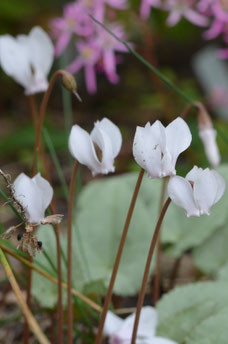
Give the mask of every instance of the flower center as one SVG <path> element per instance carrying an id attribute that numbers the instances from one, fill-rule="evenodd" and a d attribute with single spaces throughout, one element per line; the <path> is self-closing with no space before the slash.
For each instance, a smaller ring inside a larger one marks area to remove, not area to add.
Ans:
<path id="1" fill-rule="evenodd" d="M 119 337 L 115 335 L 112 337 L 111 338 L 111 344 L 122 344 L 121 338 L 120 340 Z"/>
<path id="2" fill-rule="evenodd" d="M 76 25 L 76 21 L 75 18 L 74 18 L 70 17 L 72 18 L 67 18 L 66 22 L 67 21 L 68 28 L 70 29 L 74 29 Z"/>
<path id="3" fill-rule="evenodd" d="M 85 58 L 87 60 L 91 59 L 91 58 L 93 55 L 93 50 L 91 48 L 87 47 L 82 50 L 82 54 L 83 58 Z"/>

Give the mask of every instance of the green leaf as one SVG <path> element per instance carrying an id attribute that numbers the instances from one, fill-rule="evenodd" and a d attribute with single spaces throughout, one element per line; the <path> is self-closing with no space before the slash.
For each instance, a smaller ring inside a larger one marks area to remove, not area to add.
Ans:
<path id="1" fill-rule="evenodd" d="M 32 286 L 32 295 L 35 297 L 42 307 L 51 309 L 54 308 L 57 302 L 57 294 L 58 296 L 57 284 L 54 283 L 48 280 L 37 272 L 33 271 Z M 39 227 L 37 234 L 38 238 L 42 241 L 44 249 L 45 249 L 52 261 L 52 264 L 57 268 L 56 242 L 56 239 L 53 226 L 48 225 L 44 225 Z M 50 265 L 44 254 L 42 252 L 36 255 L 36 261 L 44 266 L 50 270 Z M 64 268 L 63 259 L 62 260 L 62 264 L 63 280 L 66 280 L 66 269 Z M 66 304 L 66 294 L 65 290 L 63 294 L 64 298 L 64 304 Z"/>
<path id="2" fill-rule="evenodd" d="M 227 320 L 228 318 L 228 308 L 221 310 L 218 314 L 210 316 L 209 318 L 205 320 L 197 326 L 194 329 L 190 334 L 189 338 L 186 342 L 186 344 L 213 344 L 217 343 L 222 344 L 227 344 L 228 332 Z"/>
<path id="3" fill-rule="evenodd" d="M 137 179 L 137 175 L 123 175 L 125 176 L 115 177 L 94 181 L 87 185 L 81 193 L 78 202 L 78 211 L 76 216 L 75 237 L 74 243 L 76 252 L 81 252 L 81 258 L 84 260 L 86 268 L 84 277 L 87 283 L 98 280 L 103 280 L 107 288 L 110 279 L 115 257 L 128 210 L 132 196 L 134 188 L 131 184 L 135 185 Z M 157 209 L 151 209 L 150 214 L 145 206 L 145 200 L 140 194 L 138 198 L 127 238 L 114 289 L 114 292 L 120 295 L 133 295 L 139 290 L 143 274 L 143 270 L 153 233 L 154 227 L 151 222 L 157 217 Z M 154 190 L 151 186 L 151 196 Z"/>
<path id="4" fill-rule="evenodd" d="M 165 337 L 175 340 L 179 343 L 185 343 L 186 340 L 199 323 L 218 313 L 223 309 L 228 306 L 228 282 L 202 282 L 200 283 L 190 284 L 186 286 L 174 288 L 174 290 L 167 294 L 158 302 L 157 307 L 159 318 L 158 334 Z"/>

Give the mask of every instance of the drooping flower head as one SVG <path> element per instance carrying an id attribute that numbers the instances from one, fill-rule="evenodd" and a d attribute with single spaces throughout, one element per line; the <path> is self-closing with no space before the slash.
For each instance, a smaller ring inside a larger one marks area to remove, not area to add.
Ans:
<path id="1" fill-rule="evenodd" d="M 53 196 L 53 190 L 49 182 L 42 177 L 39 173 L 32 178 L 29 177 L 22 172 L 15 180 L 13 184 L 15 198 L 21 203 L 25 210 L 26 216 L 29 223 L 38 225 L 44 220 L 45 216 L 45 211 L 50 204 Z"/>
<path id="2" fill-rule="evenodd" d="M 217 167 L 219 164 L 221 159 L 220 154 L 216 140 L 217 133 L 215 129 L 213 127 L 213 123 L 211 118 L 209 114 L 203 104 L 199 102 L 195 102 L 195 104 L 198 108 L 199 109 L 198 116 L 198 120 L 199 136 L 201 139 L 203 143 L 206 155 L 206 156 L 212 167 Z"/>
<path id="3" fill-rule="evenodd" d="M 0 36 L 0 64 L 5 73 L 12 77 L 17 82 L 25 88 L 25 94 L 28 95 L 46 91 L 48 87 L 48 82 L 47 77 L 52 65 L 54 56 L 54 49 L 51 41 L 48 35 L 39 27 L 34 27 L 27 36 L 25 35 L 20 35 L 15 38 L 9 35 Z"/>
<path id="4" fill-rule="evenodd" d="M 188 148 L 191 142 L 192 138 L 190 131 L 187 124 L 182 118 L 179 117 L 173 121 L 165 128 L 160 121 L 157 121 L 152 125 L 148 122 L 145 127 L 137 127 L 133 145 L 133 154 L 136 161 L 141 167 L 147 171 L 149 178 L 161 178 L 167 176 L 175 175 L 176 173 L 175 165 L 179 154 Z"/>
<path id="5" fill-rule="evenodd" d="M 185 210 L 187 217 L 194 216 L 206 215 L 210 215 L 210 208 L 221 199 L 225 191 L 225 182 L 223 178 L 219 173 L 214 170 L 198 168 L 197 166 L 193 166 L 195 167 L 187 174 L 185 178 L 178 176 L 171 177 L 168 186 L 168 192 L 169 196 L 176 205 L 179 206 Z"/>
<path id="6" fill-rule="evenodd" d="M 121 133 L 118 127 L 112 122 L 106 118 L 101 119 L 103 120 L 95 122 L 94 128 L 90 135 L 83 129 L 80 126 L 76 125 L 73 126 L 69 137 L 69 149 L 73 157 L 77 160 L 82 164 L 87 166 L 91 171 L 93 175 L 100 174 L 98 173 L 105 174 L 115 171 L 114 162 L 115 157 L 119 154 L 122 142 L 122 138 Z M 98 146 L 101 151 L 102 156 L 100 161 L 95 149 L 94 143 Z"/>
<path id="7" fill-rule="evenodd" d="M 132 314 L 125 319 L 120 318 L 110 311 L 108 311 L 106 319 L 104 329 L 104 334 L 109 336 L 109 344 L 130 344 L 134 325 L 135 317 L 135 313 Z M 157 313 L 155 309 L 149 306 L 142 307 L 140 318 L 136 342 L 138 344 L 177 344 L 175 342 L 165 338 L 155 336 L 158 319 L 157 318 Z"/>

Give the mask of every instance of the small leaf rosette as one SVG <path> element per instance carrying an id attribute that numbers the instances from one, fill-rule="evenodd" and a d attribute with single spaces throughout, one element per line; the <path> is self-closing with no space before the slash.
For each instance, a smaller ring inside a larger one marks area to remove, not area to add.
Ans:
<path id="1" fill-rule="evenodd" d="M 115 171 L 114 162 L 115 157 L 119 154 L 121 148 L 122 142 L 122 136 L 120 131 L 118 127 L 112 122 L 108 118 L 104 118 L 100 121 L 98 121 L 94 124 L 94 128 L 90 134 L 88 133 L 78 125 L 74 125 L 71 130 L 69 138 L 69 149 L 73 157 L 82 164 L 88 167 L 91 171 L 94 177 L 97 174 L 107 174 Z M 100 161 L 96 152 L 94 143 L 98 146 L 102 154 L 101 160 Z"/>
<path id="2" fill-rule="evenodd" d="M 14 79 L 18 83 L 25 88 L 25 94 L 28 95 L 46 91 L 48 87 L 48 82 L 47 77 L 53 63 L 54 55 L 54 48 L 50 38 L 41 27 L 35 26 L 28 35 L 20 35 L 15 38 L 7 34 L 0 36 L 0 64 L 5 73 Z"/>
<path id="3" fill-rule="evenodd" d="M 168 186 L 168 192 L 169 196 L 176 205 L 184 209 L 186 212 L 187 217 L 194 216 L 206 215 L 210 215 L 210 208 L 221 199 L 225 191 L 225 182 L 223 178 L 219 173 L 214 170 L 204 169 L 194 166 L 192 170 L 187 174 L 185 178 L 178 176 L 171 177 Z"/>
<path id="4" fill-rule="evenodd" d="M 131 341 L 135 318 L 135 313 L 132 314 L 125 319 L 120 318 L 110 311 L 109 310 L 105 323 L 104 330 L 104 334 L 109 335 L 109 344 L 121 344 L 130 343 Z M 152 307 L 146 306 L 142 308 L 139 324 L 136 342 L 138 344 L 177 344 L 177 343 L 168 339 L 161 337 L 155 336 L 158 319 L 156 310 Z"/>
<path id="5" fill-rule="evenodd" d="M 192 139 L 192 136 L 188 126 L 182 118 L 179 117 L 173 121 L 166 127 L 163 126 L 161 122 L 157 120 L 152 126 L 148 121 L 145 127 L 137 127 L 133 145 L 133 154 L 136 161 L 147 173 L 149 178 L 162 178 L 162 177 L 175 175 L 176 171 L 175 167 L 178 156 L 189 147 Z"/>

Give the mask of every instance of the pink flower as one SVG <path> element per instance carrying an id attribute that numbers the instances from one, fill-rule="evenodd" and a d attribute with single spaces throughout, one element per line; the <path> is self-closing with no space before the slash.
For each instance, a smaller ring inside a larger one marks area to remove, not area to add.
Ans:
<path id="1" fill-rule="evenodd" d="M 62 18 L 55 18 L 51 23 L 52 31 L 52 35 L 57 41 L 55 51 L 56 56 L 60 55 L 66 47 L 70 40 L 72 35 L 75 34 L 82 36 L 88 36 L 92 34 L 94 29 L 94 25 L 88 15 L 89 7 L 84 6 L 85 0 L 84 3 L 80 2 L 70 3 L 64 7 L 64 13 Z"/>
<path id="2" fill-rule="evenodd" d="M 164 9 L 165 9 L 171 12 L 170 13 L 167 20 L 168 25 L 173 26 L 177 24 L 180 21 L 181 17 L 184 17 L 191 22 L 196 25 L 201 26 L 207 26 L 208 24 L 208 18 L 205 16 L 199 13 L 195 10 L 193 8 L 193 2 L 190 0 L 167 0 L 164 5 Z"/>
<path id="3" fill-rule="evenodd" d="M 216 2 L 215 0 L 211 6 L 212 11 L 215 17 L 219 20 L 226 22 L 228 22 L 228 5 L 227 0 L 217 0 Z"/>
<path id="4" fill-rule="evenodd" d="M 200 0 L 197 5 L 198 10 L 201 12 L 205 12 L 210 9 L 210 7 L 214 2 L 216 0 Z"/>
<path id="5" fill-rule="evenodd" d="M 140 10 L 140 15 L 142 18 L 143 19 L 148 19 L 149 15 L 150 15 L 150 11 L 151 7 L 159 8 L 162 5 L 161 0 L 142 0 Z"/>
<path id="6" fill-rule="evenodd" d="M 76 45 L 79 54 L 76 58 L 68 67 L 68 71 L 72 73 L 76 73 L 79 70 L 84 67 L 85 76 L 85 80 L 88 92 L 91 93 L 95 93 L 97 88 L 96 85 L 96 65 L 101 55 L 100 49 L 97 44 L 96 39 L 95 41 L 92 37 L 88 42 L 83 41 L 79 41 Z"/>
<path id="7" fill-rule="evenodd" d="M 211 5 L 211 13 L 214 17 L 214 20 L 210 28 L 204 33 L 204 37 L 207 39 L 212 39 L 218 36 L 219 34 L 228 32 L 227 31 L 228 19 L 228 4 L 221 0 L 222 1 L 216 0 L 218 1 L 214 1 Z"/>
<path id="8" fill-rule="evenodd" d="M 102 22 L 104 21 L 105 13 L 105 6 L 107 5 L 115 9 L 117 9 L 122 10 L 127 9 L 127 0 L 94 0 L 95 5 L 94 8 L 94 17 L 98 20 Z"/>
<path id="9" fill-rule="evenodd" d="M 100 47 L 101 54 L 103 62 L 103 68 L 105 73 L 107 77 L 110 82 L 114 83 L 118 82 L 119 78 L 116 72 L 116 57 L 115 52 L 127 52 L 126 47 L 107 32 L 102 28 L 98 28 L 96 42 L 97 40 L 97 46 Z M 111 31 L 118 37 L 123 40 L 126 40 L 126 35 L 121 24 L 113 23 L 108 26 Z"/>

